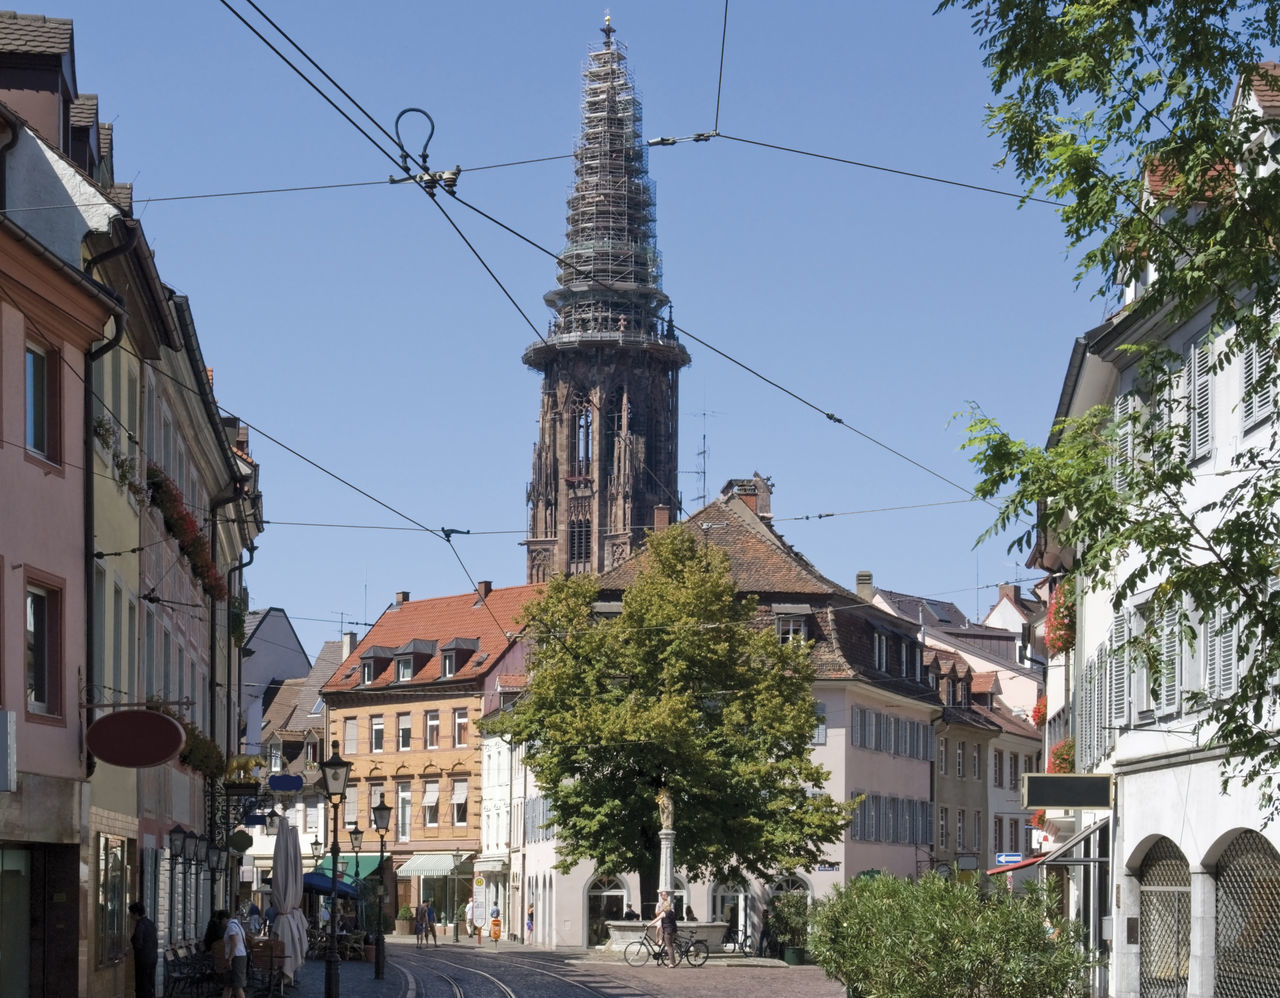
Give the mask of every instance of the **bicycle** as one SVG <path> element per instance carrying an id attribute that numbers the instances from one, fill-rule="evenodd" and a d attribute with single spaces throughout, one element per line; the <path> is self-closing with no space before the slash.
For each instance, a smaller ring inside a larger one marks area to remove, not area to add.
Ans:
<path id="1" fill-rule="evenodd" d="M 754 956 L 755 939 L 745 931 L 741 932 L 735 927 L 728 927 L 721 942 L 722 950 L 731 953 L 738 952 L 748 956 Z"/>
<path id="2" fill-rule="evenodd" d="M 652 960 L 662 966 L 666 966 L 665 947 L 651 940 L 647 931 L 639 939 L 627 945 L 623 953 L 625 961 L 631 966 L 640 967 Z M 691 935 L 682 936 L 677 935 L 675 945 L 676 956 L 675 961 L 677 965 L 683 958 L 693 967 L 700 967 L 705 964 L 709 956 L 709 949 L 706 943 Z"/>

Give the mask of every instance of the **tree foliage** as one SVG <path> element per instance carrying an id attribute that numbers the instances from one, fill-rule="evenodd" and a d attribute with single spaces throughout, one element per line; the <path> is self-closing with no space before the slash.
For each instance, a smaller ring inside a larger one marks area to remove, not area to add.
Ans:
<path id="1" fill-rule="evenodd" d="M 1037 884 L 1028 884 L 1028 893 L 1015 895 L 1001 888 L 986 896 L 973 883 L 957 883 L 930 872 L 916 882 L 884 875 L 841 883 L 815 904 L 807 944 L 812 959 L 859 998 L 934 998 L 941 995 L 967 998 L 1024 998 L 1029 995 L 1084 996 L 1088 961 L 1080 944 L 1080 925 L 1073 921 L 1046 920 L 1051 909 L 1049 897 Z"/>
<path id="2" fill-rule="evenodd" d="M 1280 170 L 1269 170 L 1277 155 L 1274 125 L 1247 100 L 1252 93 L 1280 94 L 1280 75 L 1260 66 L 1280 49 L 1280 0 L 1093 0 L 1049 5 L 1031 0 L 945 0 L 937 7 L 968 10 L 984 49 L 996 97 L 988 121 L 1027 190 L 1057 198 L 1067 237 L 1081 251 L 1079 275 L 1100 275 L 1105 296 L 1110 282 L 1150 276 L 1145 292 L 1123 307 L 1136 321 L 1167 329 L 1208 308 L 1218 372 L 1244 351 L 1256 351 L 1257 367 L 1246 401 L 1275 395 L 1280 281 L 1275 251 L 1280 215 Z M 1228 752 L 1223 775 L 1258 783 L 1264 800 L 1274 803 L 1273 774 L 1280 769 L 1280 748 L 1271 734 L 1274 678 L 1279 667 L 1280 607 L 1272 600 L 1280 538 L 1280 467 L 1275 420 L 1250 434 L 1219 497 L 1194 505 L 1188 498 L 1194 483 L 1181 359 L 1153 340 L 1133 345 L 1143 403 L 1118 421 L 1101 408 L 1055 425 L 1048 448 L 1027 445 L 976 406 L 969 413 L 969 446 L 982 478 L 976 494 L 1001 503 L 993 532 L 1015 529 L 1014 546 L 1030 548 L 1036 535 L 1055 537 L 1078 558 L 1075 573 L 1083 589 L 1110 589 L 1117 609 L 1143 587 L 1154 587 L 1150 618 L 1172 612 L 1185 641 L 1194 642 L 1199 624 L 1214 620 L 1235 637 L 1237 658 L 1251 662 L 1234 693 L 1217 700 L 1199 697 L 1202 718 Z M 1132 642 L 1137 662 L 1157 684 L 1161 661 L 1150 632 Z M 1121 436 L 1134 441 L 1125 474 L 1115 474 Z"/>
<path id="3" fill-rule="evenodd" d="M 532 644 L 527 692 L 512 709 L 489 723 L 488 729 L 524 745 L 526 762 L 550 806 L 557 836 L 559 868 L 568 871 L 578 860 L 589 860 L 600 874 L 640 871 L 643 883 L 656 884 L 660 823 L 656 797 L 664 787 L 674 798 L 676 863 L 693 877 L 735 881 L 747 873 L 764 877 L 816 864 L 824 844 L 840 840 L 851 808 L 820 792 L 828 774 L 810 760 L 809 747 L 817 722 L 808 649 L 800 643 L 780 644 L 774 631 L 754 628 L 755 600 L 737 595 L 724 552 L 677 526 L 650 536 L 641 572 L 623 597 L 621 615 L 603 619 L 592 612 L 598 585 L 592 576 L 557 577 L 525 612 L 524 625 Z"/>

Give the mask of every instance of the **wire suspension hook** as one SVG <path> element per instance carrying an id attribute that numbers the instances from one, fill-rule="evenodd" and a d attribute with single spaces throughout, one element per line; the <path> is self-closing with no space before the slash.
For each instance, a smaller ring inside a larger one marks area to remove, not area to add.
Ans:
<path id="1" fill-rule="evenodd" d="M 400 150 L 400 156 L 402 168 L 409 173 L 409 154 L 400 135 L 400 121 L 408 113 L 418 113 L 427 119 L 430 129 L 423 144 L 418 164 L 424 172 L 427 168 L 428 153 L 427 149 L 434 134 L 435 126 L 434 121 L 428 112 L 422 109 L 414 107 L 403 109 L 396 117 L 394 126 L 397 144 Z"/>

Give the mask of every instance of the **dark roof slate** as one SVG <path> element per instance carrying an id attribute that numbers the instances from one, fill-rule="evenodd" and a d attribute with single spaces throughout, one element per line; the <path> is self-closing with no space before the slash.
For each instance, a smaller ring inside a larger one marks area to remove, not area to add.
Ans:
<path id="1" fill-rule="evenodd" d="M 29 54 L 62 54 L 71 51 L 73 35 L 73 23 L 71 19 L 46 17 L 42 15 L 21 14 L 14 11 L 0 11 L 0 51 Z"/>

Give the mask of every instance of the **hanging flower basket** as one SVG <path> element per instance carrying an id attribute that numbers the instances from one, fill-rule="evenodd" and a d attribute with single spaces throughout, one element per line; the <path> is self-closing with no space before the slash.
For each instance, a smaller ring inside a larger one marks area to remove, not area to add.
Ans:
<path id="1" fill-rule="evenodd" d="M 1050 749 L 1047 773 L 1071 773 L 1075 771 L 1075 743 L 1073 737 L 1068 737 L 1059 742 Z"/>
<path id="2" fill-rule="evenodd" d="M 188 562 L 194 575 L 206 593 L 216 601 L 225 601 L 229 594 L 225 579 L 218 570 L 212 558 L 208 541 L 197 521 L 187 508 L 182 495 L 174 482 L 157 465 L 149 464 L 146 470 L 151 503 L 161 514 L 166 530 L 177 540 L 180 552 Z"/>
<path id="3" fill-rule="evenodd" d="M 1066 654 L 1074 648 L 1076 636 L 1075 604 L 1076 588 L 1073 576 L 1068 575 L 1054 590 L 1049 599 L 1045 621 L 1045 649 L 1052 655 Z"/>
<path id="4" fill-rule="evenodd" d="M 1032 712 L 1031 719 L 1033 724 L 1038 728 L 1042 728 L 1045 724 L 1047 713 L 1047 696 L 1041 695 L 1036 702 Z"/>

